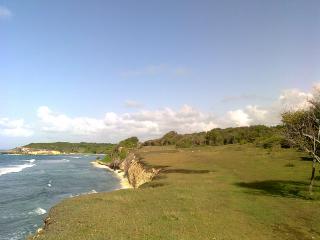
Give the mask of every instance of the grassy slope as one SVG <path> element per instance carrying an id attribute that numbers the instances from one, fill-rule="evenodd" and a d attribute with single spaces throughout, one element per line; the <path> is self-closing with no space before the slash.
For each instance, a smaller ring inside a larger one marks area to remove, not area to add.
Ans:
<path id="1" fill-rule="evenodd" d="M 247 145 L 228 145 L 230 146 L 209 147 L 194 149 L 162 151 L 158 148 L 145 148 L 140 151 L 140 155 L 147 164 L 166 166 L 166 172 L 161 174 L 156 180 L 136 190 L 122 190 L 110 193 L 101 193 L 65 200 L 51 210 L 50 214 L 54 221 L 41 239 L 135 239 L 139 240 L 164 239 L 212 239 L 298 239 L 320 239 L 320 200 L 305 200 L 303 191 L 306 187 L 310 170 L 310 162 L 302 161 L 303 154 L 288 150 L 282 150 L 270 152 Z M 318 197 L 320 189 L 318 180 L 316 189 Z M 293 163 L 295 167 L 285 167 L 289 163 Z"/>

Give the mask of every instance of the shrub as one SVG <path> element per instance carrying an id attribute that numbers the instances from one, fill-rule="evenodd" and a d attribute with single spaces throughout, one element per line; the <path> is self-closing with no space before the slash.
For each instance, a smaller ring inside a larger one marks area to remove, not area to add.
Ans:
<path id="1" fill-rule="evenodd" d="M 103 162 L 104 162 L 108 163 L 112 161 L 112 159 L 110 155 L 108 154 L 104 156 L 106 157 L 103 158 Z"/>
<path id="2" fill-rule="evenodd" d="M 137 137 L 132 137 L 128 138 L 120 142 L 119 141 L 118 147 L 123 147 L 131 149 L 132 148 L 136 148 L 138 146 L 139 140 Z"/>

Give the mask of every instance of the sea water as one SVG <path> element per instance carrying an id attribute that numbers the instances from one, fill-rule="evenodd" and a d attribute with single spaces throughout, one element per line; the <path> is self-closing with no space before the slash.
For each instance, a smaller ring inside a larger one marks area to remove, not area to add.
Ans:
<path id="1" fill-rule="evenodd" d="M 0 155 L 0 240 L 12 240 L 25 239 L 28 235 L 33 233 L 42 226 L 43 220 L 51 207 L 63 199 L 80 195 L 106 191 L 112 191 L 120 188 L 120 182 L 112 173 L 103 169 L 95 168 L 90 162 L 95 160 L 96 156 L 92 155 L 71 155 L 39 156 L 9 155 Z"/>

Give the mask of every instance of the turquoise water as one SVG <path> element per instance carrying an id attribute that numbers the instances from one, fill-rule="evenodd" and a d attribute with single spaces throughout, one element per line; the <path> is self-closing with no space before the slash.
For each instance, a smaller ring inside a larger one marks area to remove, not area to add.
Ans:
<path id="1" fill-rule="evenodd" d="M 93 167 L 91 163 L 97 156 L 90 155 L 37 156 L 0 155 L 0 240 L 13 240 L 24 239 L 38 228 L 42 226 L 43 220 L 50 208 L 62 199 L 71 197 L 83 194 L 115 190 L 120 188 L 119 180 L 110 172 L 103 169 Z"/>

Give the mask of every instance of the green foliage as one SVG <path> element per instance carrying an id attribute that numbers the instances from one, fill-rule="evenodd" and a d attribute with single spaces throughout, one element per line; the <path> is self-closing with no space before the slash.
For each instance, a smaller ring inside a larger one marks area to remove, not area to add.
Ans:
<path id="1" fill-rule="evenodd" d="M 84 142 L 78 143 L 61 142 L 57 142 L 53 143 L 31 143 L 23 147 L 38 149 L 54 150 L 66 153 L 87 153 L 100 154 L 104 154 L 109 153 L 112 149 L 114 145 L 115 144 L 105 143 L 88 143 Z"/>
<path id="2" fill-rule="evenodd" d="M 120 154 L 118 154 L 120 159 L 122 160 L 126 158 L 128 154 L 128 150 L 126 149 L 121 149 L 123 150 L 118 153 Z"/>
<path id="3" fill-rule="evenodd" d="M 106 154 L 102 161 L 106 163 L 108 163 L 112 161 L 112 159 L 110 155 L 108 154 Z"/>
<path id="4" fill-rule="evenodd" d="M 132 148 L 136 148 L 138 146 L 139 140 L 137 137 L 131 137 L 129 138 L 128 138 L 119 142 L 118 146 L 119 146 L 131 149 Z"/>
<path id="5" fill-rule="evenodd" d="M 257 142 L 257 146 L 259 146 L 265 148 L 271 148 L 275 146 L 277 146 L 284 147 L 285 149 L 284 144 L 285 140 L 284 137 L 279 135 L 274 135 L 276 136 L 272 136 L 268 138 L 262 139 L 263 140 L 258 143 Z"/>
<path id="6" fill-rule="evenodd" d="M 232 144 L 256 143 L 260 146 L 267 148 L 275 146 L 282 146 L 284 139 L 280 137 L 281 133 L 281 126 L 273 127 L 269 127 L 261 125 L 256 125 L 258 126 L 242 127 L 221 129 L 219 128 L 213 129 L 207 132 L 203 132 L 190 134 L 179 134 L 173 131 L 169 132 L 159 139 L 151 140 L 145 142 L 144 145 L 147 146 L 156 146 L 175 145 L 182 148 L 208 145 L 213 146 Z"/>
<path id="7" fill-rule="evenodd" d="M 120 141 L 118 145 L 113 146 L 112 149 L 107 157 L 108 158 L 108 162 L 110 162 L 113 160 L 118 159 L 122 160 L 126 158 L 129 153 L 129 151 L 138 147 L 139 143 L 139 139 L 136 137 L 131 137 L 124 140 Z"/>

